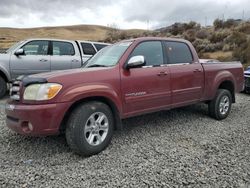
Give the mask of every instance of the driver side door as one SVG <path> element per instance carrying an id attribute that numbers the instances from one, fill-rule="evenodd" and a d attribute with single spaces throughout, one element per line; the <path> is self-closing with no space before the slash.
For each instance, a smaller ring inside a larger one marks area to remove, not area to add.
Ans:
<path id="1" fill-rule="evenodd" d="M 20 75 L 27 75 L 50 71 L 50 63 L 49 46 L 49 41 L 45 40 L 33 40 L 35 41 L 30 41 L 25 44 L 20 48 L 18 49 L 22 49 L 24 50 L 24 54 L 18 56 L 13 53 L 11 56 L 10 65 L 11 74 L 13 78 L 15 78 Z"/>
<path id="2" fill-rule="evenodd" d="M 124 103 L 123 109 L 124 113 L 127 117 L 141 114 L 149 112 L 156 111 L 160 109 L 166 109 L 170 107 L 171 103 L 170 75 L 169 69 L 166 65 L 165 59 L 163 54 L 162 45 L 161 41 L 147 41 L 141 43 L 137 45 L 132 53 L 129 58 L 129 59 L 136 56 L 143 56 L 145 59 L 146 65 L 141 67 L 132 68 L 127 70 L 123 68 L 121 76 L 122 76 L 121 81 L 122 91 Z"/>

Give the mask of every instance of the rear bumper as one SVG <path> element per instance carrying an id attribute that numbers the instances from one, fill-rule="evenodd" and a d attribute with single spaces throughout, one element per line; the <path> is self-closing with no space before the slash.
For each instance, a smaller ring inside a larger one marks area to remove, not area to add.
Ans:
<path id="1" fill-rule="evenodd" d="M 23 135 L 38 136 L 43 136 L 59 134 L 59 129 L 64 116 L 71 104 L 69 103 L 46 104 L 38 105 L 31 105 L 17 104 L 10 102 L 8 102 L 5 109 L 7 117 L 6 118 L 6 123 L 9 128 L 15 132 Z"/>

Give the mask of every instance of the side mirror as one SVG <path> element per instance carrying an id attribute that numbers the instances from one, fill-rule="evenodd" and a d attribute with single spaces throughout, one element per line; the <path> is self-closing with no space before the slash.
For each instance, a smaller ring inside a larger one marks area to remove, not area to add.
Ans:
<path id="1" fill-rule="evenodd" d="M 144 56 L 134 56 L 130 58 L 126 66 L 126 69 L 135 68 L 143 66 L 146 64 Z"/>
<path id="2" fill-rule="evenodd" d="M 14 54 L 17 56 L 21 55 L 25 55 L 24 50 L 22 49 L 18 49 L 17 52 L 16 50 Z"/>

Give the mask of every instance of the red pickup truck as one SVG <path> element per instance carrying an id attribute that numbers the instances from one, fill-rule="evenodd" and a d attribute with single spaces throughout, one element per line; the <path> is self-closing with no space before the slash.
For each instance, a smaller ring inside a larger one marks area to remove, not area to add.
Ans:
<path id="1" fill-rule="evenodd" d="M 207 102 L 210 116 L 218 120 L 226 118 L 230 112 L 231 104 L 235 102 L 235 93 L 243 90 L 244 86 L 243 66 L 238 62 L 223 63 L 216 61 L 199 61 L 196 51 L 190 42 L 178 39 L 158 38 L 140 38 L 120 42 L 102 50 L 89 60 L 84 68 L 33 75 L 17 79 L 11 89 L 11 97 L 6 106 L 6 121 L 9 128 L 20 134 L 38 136 L 65 133 L 68 144 L 74 151 L 82 155 L 87 156 L 99 153 L 107 147 L 111 140 L 114 131 L 122 128 L 121 119 L 162 110 L 166 110 L 201 102 Z"/>

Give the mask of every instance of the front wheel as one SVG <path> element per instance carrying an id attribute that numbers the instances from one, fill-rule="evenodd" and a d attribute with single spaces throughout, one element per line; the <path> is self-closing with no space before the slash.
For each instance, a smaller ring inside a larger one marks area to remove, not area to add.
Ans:
<path id="1" fill-rule="evenodd" d="M 0 76 L 0 99 L 4 97 L 7 91 L 7 84 L 5 80 Z"/>
<path id="2" fill-rule="evenodd" d="M 89 156 L 97 154 L 106 148 L 109 144 L 112 138 L 113 133 L 114 129 L 114 120 L 112 112 L 109 107 L 105 104 L 100 102 L 89 102 L 81 105 L 72 112 L 67 124 L 66 133 L 66 139 L 68 144 L 72 150 L 81 155 L 85 156 Z"/>
<path id="3" fill-rule="evenodd" d="M 216 94 L 215 98 L 211 101 L 210 101 L 208 105 L 209 109 L 209 112 L 210 116 L 218 120 L 221 120 L 226 118 L 229 114 L 231 109 L 232 101 L 232 95 L 230 92 L 230 91 L 223 89 L 219 89 Z"/>

